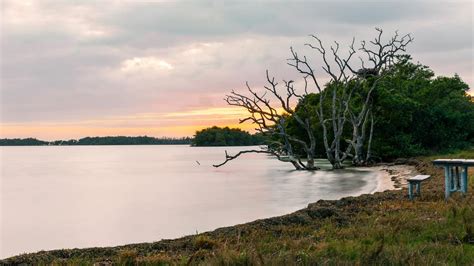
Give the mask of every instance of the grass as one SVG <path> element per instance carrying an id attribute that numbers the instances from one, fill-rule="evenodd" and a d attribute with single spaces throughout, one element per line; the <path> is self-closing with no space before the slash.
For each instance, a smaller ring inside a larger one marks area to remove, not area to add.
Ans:
<path id="1" fill-rule="evenodd" d="M 474 158 L 474 150 L 467 150 L 456 153 L 436 156 L 417 158 L 416 166 L 420 172 L 432 175 L 431 179 L 423 183 L 422 195 L 413 202 L 407 199 L 407 189 L 346 198 L 336 201 L 319 201 L 310 205 L 304 209 L 288 215 L 255 221 L 246 224 L 218 229 L 214 231 L 178 239 L 108 248 L 95 248 L 48 251 L 22 255 L 3 260 L 1 264 L 44 264 L 65 265 L 69 264 L 84 265 L 99 263 L 103 265 L 295 265 L 367 265 L 474 265 L 474 171 L 469 172 L 469 193 L 464 197 L 456 193 L 445 203 L 444 196 L 444 179 L 442 170 L 433 167 L 429 161 L 438 158 Z"/>

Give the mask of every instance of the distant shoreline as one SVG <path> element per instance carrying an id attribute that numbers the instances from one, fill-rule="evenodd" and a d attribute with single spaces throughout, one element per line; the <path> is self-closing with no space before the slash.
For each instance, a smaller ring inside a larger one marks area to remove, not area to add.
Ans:
<path id="1" fill-rule="evenodd" d="M 48 144 L 42 145 L 0 145 L 0 147 L 41 147 L 62 146 L 167 146 L 176 145 L 191 146 L 193 145 L 183 143 L 179 144 L 180 143 L 169 143 L 165 144 L 82 144 L 66 145 L 68 144 L 60 145 L 56 144 L 46 145 Z M 205 146 L 208 147 L 220 147 L 218 146 Z"/>
<path id="2" fill-rule="evenodd" d="M 0 139 L 0 146 L 78 146 L 101 145 L 192 145 L 192 138 L 188 137 L 177 138 L 163 137 L 159 138 L 144 136 L 136 136 L 132 137 L 126 136 L 106 136 L 104 137 L 86 137 L 79 139 L 45 141 L 34 138 L 26 138 Z"/>

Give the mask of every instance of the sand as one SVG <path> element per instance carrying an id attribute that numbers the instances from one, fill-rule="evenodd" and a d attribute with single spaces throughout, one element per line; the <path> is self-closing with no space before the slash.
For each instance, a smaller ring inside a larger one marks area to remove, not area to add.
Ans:
<path id="1" fill-rule="evenodd" d="M 386 164 L 384 165 L 379 165 L 368 168 L 367 169 L 378 171 L 379 174 L 378 179 L 378 183 L 377 187 L 373 192 L 373 193 L 377 192 L 381 192 L 389 190 L 398 190 L 407 187 L 407 178 L 412 177 L 419 174 L 414 165 L 408 165 L 404 164 L 400 165 L 390 165 Z"/>

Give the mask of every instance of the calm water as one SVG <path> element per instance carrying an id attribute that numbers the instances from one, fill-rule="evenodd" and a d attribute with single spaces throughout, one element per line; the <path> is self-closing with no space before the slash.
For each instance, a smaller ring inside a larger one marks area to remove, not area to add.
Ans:
<path id="1" fill-rule="evenodd" d="M 140 242 L 151 242 L 166 238 L 174 238 L 267 217 L 285 214 L 302 208 L 320 199 L 334 199 L 375 191 L 377 184 L 376 173 L 351 170 L 306 172 L 292 170 L 291 165 L 279 162 L 263 154 L 250 154 L 217 169 L 210 165 L 223 161 L 225 149 L 231 153 L 243 148 L 201 148 L 184 146 L 74 146 L 44 147 L 0 147 L 0 175 L 1 206 L 0 257 L 4 258 L 21 253 L 50 249 L 117 245 Z"/>

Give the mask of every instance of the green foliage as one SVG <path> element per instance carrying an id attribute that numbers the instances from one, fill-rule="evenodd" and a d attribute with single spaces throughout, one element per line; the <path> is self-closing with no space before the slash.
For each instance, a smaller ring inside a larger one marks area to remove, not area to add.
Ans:
<path id="1" fill-rule="evenodd" d="M 412 63 L 409 56 L 401 56 L 399 61 L 384 73 L 384 78 L 380 80 L 372 95 L 372 103 L 375 120 L 374 135 L 372 153 L 383 159 L 389 159 L 425 155 L 433 153 L 451 151 L 472 146 L 474 142 L 474 101 L 467 93 L 468 85 L 461 80 L 459 76 L 449 77 L 435 77 L 433 72 L 426 66 Z M 297 104 L 296 111 L 299 116 L 304 118 L 310 117 L 317 142 L 316 152 L 317 156 L 325 157 L 322 135 L 322 128 L 314 110 L 319 107 L 319 94 L 309 94 Z M 365 86 L 373 80 L 369 80 L 353 93 L 350 108 L 355 114 L 359 111 L 367 93 Z M 331 115 L 331 93 L 333 89 L 341 90 L 333 84 L 327 84 L 323 104 L 325 119 L 329 119 Z M 295 120 L 290 116 L 287 120 L 287 132 L 301 139 L 307 140 L 306 134 L 298 126 Z M 352 138 L 352 124 L 346 122 L 341 145 L 341 151 L 347 146 L 347 140 Z M 326 124 L 328 128 L 328 139 L 332 140 L 332 122 L 328 120 Z M 295 144 L 297 152 L 302 154 L 301 147 Z"/>
<path id="2" fill-rule="evenodd" d="M 411 63 L 409 57 L 405 57 L 392 67 L 376 89 L 374 95 L 374 102 L 376 122 L 374 141 L 374 149 L 378 156 L 388 158 L 414 156 L 469 147 L 474 143 L 474 103 L 466 92 L 469 88 L 457 75 L 453 77 L 440 77 L 434 78 L 434 73 L 426 66 Z"/>
<path id="3" fill-rule="evenodd" d="M 252 135 L 247 132 L 237 128 L 232 128 L 226 127 L 222 128 L 216 126 L 208 128 L 196 132 L 193 142 L 193 146 L 246 146 L 264 144 L 264 138 L 260 135 L 256 134 Z"/>

